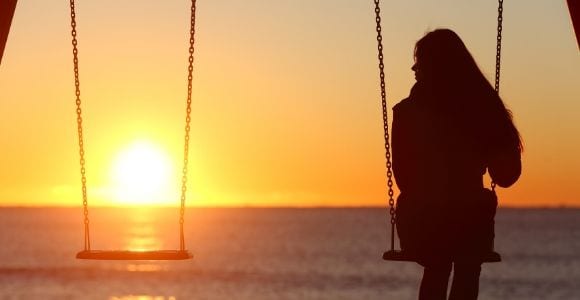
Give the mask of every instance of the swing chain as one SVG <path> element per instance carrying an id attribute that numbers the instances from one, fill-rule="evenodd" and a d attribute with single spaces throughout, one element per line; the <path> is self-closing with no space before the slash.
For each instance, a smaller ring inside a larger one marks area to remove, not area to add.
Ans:
<path id="1" fill-rule="evenodd" d="M 501 52 L 502 32 L 503 26 L 502 28 L 503 16 L 503 0 L 498 0 L 498 12 L 497 23 L 498 21 L 497 28 L 497 35 L 496 42 L 497 40 L 496 49 L 496 55 L 495 76 L 495 90 L 499 95 L 500 81 L 501 57 Z M 492 190 L 495 191 L 496 183 L 492 180 L 491 185 Z"/>
<path id="2" fill-rule="evenodd" d="M 501 48 L 502 34 L 503 26 L 502 28 L 503 16 L 503 0 L 498 0 L 498 6 L 497 29 L 497 35 L 496 42 L 497 40 L 496 49 L 496 55 L 495 78 L 495 88 L 496 92 L 499 92 L 500 82 L 500 76 L 501 54 Z"/>
<path id="3" fill-rule="evenodd" d="M 386 162 L 388 194 L 389 200 L 388 199 L 391 229 L 391 250 L 394 250 L 394 228 L 396 220 L 395 211 L 395 207 L 393 187 L 393 178 L 391 156 L 390 137 L 389 133 L 387 105 L 386 98 L 386 90 L 384 66 L 384 62 L 382 38 L 382 32 L 380 12 L 380 0 L 374 0 L 375 6 L 376 21 L 377 43 L 380 76 L 381 98 L 383 118 L 384 140 Z"/>
<path id="4" fill-rule="evenodd" d="M 81 100 L 80 97 L 80 88 L 77 40 L 75 4 L 74 0 L 70 0 L 71 32 L 72 37 L 74 70 L 76 103 L 77 126 L 81 177 L 85 234 L 84 245 L 84 251 L 90 251 L 89 218 L 88 208 L 84 144 L 83 137 Z M 196 1 L 192 0 L 191 13 L 191 23 L 189 44 L 188 87 L 186 117 L 184 155 L 184 162 L 182 172 L 182 179 L 180 217 L 179 223 L 180 227 L 180 250 L 185 251 L 184 231 L 183 227 L 184 223 L 185 203 L 186 198 L 187 168 L 188 163 L 190 124 L 192 84 L 193 77 L 194 45 Z"/>
<path id="5" fill-rule="evenodd" d="M 180 250 L 185 250 L 184 227 L 184 217 L 187 186 L 188 164 L 190 133 L 192 90 L 193 71 L 195 34 L 196 0 L 192 0 L 191 3 L 190 36 L 189 40 L 188 75 L 187 98 L 186 119 L 184 143 L 184 156 L 182 172 L 181 191 L 180 220 L 179 218 L 180 234 Z"/>
<path id="6" fill-rule="evenodd" d="M 71 18 L 71 30 L 73 50 L 74 75 L 75 81 L 75 94 L 76 98 L 75 100 L 76 106 L 78 139 L 80 162 L 80 166 L 82 189 L 83 208 L 85 235 L 84 246 L 85 250 L 90 250 L 90 248 L 88 206 L 86 180 L 85 157 L 82 122 L 83 124 L 80 93 L 79 66 L 78 56 L 76 22 L 75 4 L 74 0 L 70 0 Z"/>

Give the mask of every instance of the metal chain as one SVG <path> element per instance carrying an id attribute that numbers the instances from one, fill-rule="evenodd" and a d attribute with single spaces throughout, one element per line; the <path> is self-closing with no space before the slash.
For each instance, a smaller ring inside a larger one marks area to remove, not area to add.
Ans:
<path id="1" fill-rule="evenodd" d="M 187 187 L 188 165 L 190 131 L 192 92 L 193 68 L 194 57 L 195 29 L 196 0 L 192 0 L 191 3 L 190 36 L 189 41 L 188 75 L 187 98 L 186 119 L 184 145 L 184 156 L 182 172 L 181 201 L 179 226 L 180 224 L 180 250 L 185 250 L 184 225 L 184 219 L 186 195 Z"/>
<path id="2" fill-rule="evenodd" d="M 386 168 L 387 172 L 387 182 L 389 202 L 389 209 L 391 228 L 390 242 L 391 250 L 394 250 L 394 233 L 396 221 L 395 207 L 392 175 L 393 177 L 392 169 L 390 145 L 390 139 L 388 123 L 388 118 L 386 96 L 385 78 L 384 69 L 384 61 L 382 39 L 382 32 L 380 12 L 380 0 L 374 0 L 375 6 L 377 40 L 377 44 L 380 76 L 381 100 L 383 112 L 384 137 L 385 143 Z M 496 57 L 495 88 L 496 92 L 499 92 L 501 57 L 501 48 L 503 12 L 503 0 L 498 0 L 498 16 Z M 492 189 L 495 190 L 496 183 L 492 181 Z"/>
<path id="3" fill-rule="evenodd" d="M 501 52 L 502 32 L 503 26 L 502 28 L 503 16 L 503 0 L 498 0 L 498 12 L 497 23 L 496 54 L 495 77 L 495 90 L 499 95 L 500 81 L 501 59 Z M 491 186 L 492 190 L 495 192 L 496 184 L 492 179 Z"/>
<path id="4" fill-rule="evenodd" d="M 88 206 L 87 195 L 86 178 L 85 157 L 82 122 L 83 122 L 81 105 L 80 92 L 79 70 L 78 51 L 77 47 L 78 43 L 76 38 L 77 34 L 76 27 L 76 21 L 75 4 L 74 0 L 70 0 L 71 32 L 72 37 L 74 70 L 75 86 L 77 123 L 78 139 L 80 162 L 80 166 L 82 189 L 83 208 L 85 236 L 84 241 L 84 250 L 90 250 L 89 220 L 88 213 Z"/>
<path id="5" fill-rule="evenodd" d="M 390 240 L 391 242 L 391 250 L 394 250 L 394 236 L 396 216 L 395 215 L 395 207 L 393 187 L 393 175 L 392 171 L 390 139 L 388 122 L 388 118 L 386 96 L 386 91 L 384 67 L 381 20 L 380 13 L 380 0 L 374 0 L 375 6 L 377 41 L 378 56 L 380 76 L 381 98 L 383 116 L 384 134 L 384 142 L 385 150 L 387 179 L 389 212 L 390 216 L 391 232 Z"/>
<path id="6" fill-rule="evenodd" d="M 75 86 L 77 122 L 78 139 L 80 160 L 84 221 L 85 234 L 84 245 L 85 250 L 90 250 L 90 243 L 89 224 L 86 177 L 84 142 L 83 140 L 82 115 L 80 92 L 80 88 L 77 40 L 75 4 L 74 0 L 70 0 L 73 55 Z M 193 64 L 195 24 L 196 1 L 192 0 L 191 12 L 190 45 L 189 49 L 188 86 L 185 134 L 184 157 L 184 162 L 182 172 L 181 205 L 180 210 L 180 249 L 185 251 L 184 230 L 183 228 L 185 208 L 188 158 L 189 148 L 189 143 L 191 104 L 192 85 L 193 73 Z"/>
<path id="7" fill-rule="evenodd" d="M 501 55 L 501 50 L 502 32 L 503 26 L 502 28 L 503 14 L 503 0 L 498 0 L 498 6 L 497 29 L 497 35 L 496 42 L 497 40 L 496 49 L 496 55 L 495 78 L 495 89 L 499 94 L 500 82 L 500 77 Z"/>

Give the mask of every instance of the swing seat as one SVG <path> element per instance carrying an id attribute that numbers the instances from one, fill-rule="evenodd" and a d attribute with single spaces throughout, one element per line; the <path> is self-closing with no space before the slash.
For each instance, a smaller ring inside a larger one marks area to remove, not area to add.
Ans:
<path id="1" fill-rule="evenodd" d="M 401 250 L 390 250 L 383 253 L 383 260 L 390 261 L 399 261 L 416 262 L 416 257 L 405 251 Z M 497 262 L 501 262 L 501 255 L 495 251 L 491 251 L 483 256 L 482 262 L 487 263 Z"/>
<path id="2" fill-rule="evenodd" d="M 402 250 L 390 250 L 383 253 L 383 260 L 392 261 L 408 261 L 413 262 L 417 260 L 413 257 L 413 256 L 406 252 Z"/>
<path id="3" fill-rule="evenodd" d="M 76 258 L 78 259 L 101 260 L 182 260 L 191 259 L 193 256 L 188 250 L 162 250 L 140 251 L 116 250 L 84 250 L 77 253 Z"/>

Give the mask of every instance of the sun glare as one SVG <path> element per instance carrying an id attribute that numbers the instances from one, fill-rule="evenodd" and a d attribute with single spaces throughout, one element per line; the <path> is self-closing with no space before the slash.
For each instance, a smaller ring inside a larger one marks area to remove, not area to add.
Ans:
<path id="1" fill-rule="evenodd" d="M 168 155 L 163 150 L 152 143 L 144 141 L 140 141 L 130 145 L 119 153 L 113 162 L 112 177 L 114 184 L 113 196 L 116 203 L 123 205 L 172 205 L 176 201 L 174 188 L 176 190 L 175 180 L 172 178 L 174 173 L 173 165 Z"/>

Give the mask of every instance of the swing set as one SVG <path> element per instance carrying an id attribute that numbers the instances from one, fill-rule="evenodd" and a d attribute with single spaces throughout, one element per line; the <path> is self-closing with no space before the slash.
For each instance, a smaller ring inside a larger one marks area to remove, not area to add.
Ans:
<path id="1" fill-rule="evenodd" d="M 184 221 L 187 184 L 190 131 L 192 92 L 195 33 L 195 23 L 196 1 L 192 0 L 191 5 L 188 68 L 187 102 L 185 124 L 184 151 L 181 185 L 181 190 L 179 218 L 179 227 L 180 247 L 176 250 L 157 250 L 143 251 L 121 250 L 95 250 L 91 249 L 91 245 L 89 225 L 90 224 L 88 206 L 86 180 L 85 157 L 82 122 L 83 123 L 81 106 L 79 73 L 78 48 L 76 25 L 75 0 L 70 0 L 71 32 L 72 37 L 76 104 L 77 125 L 82 193 L 84 220 L 84 249 L 76 254 L 76 258 L 81 259 L 106 260 L 181 260 L 190 259 L 194 256 L 185 248 Z"/>
<path id="2" fill-rule="evenodd" d="M 117 251 L 103 250 L 95 250 L 91 248 L 91 243 L 89 227 L 90 222 L 87 195 L 84 142 L 83 137 L 83 123 L 80 92 L 78 46 L 76 24 L 75 1 L 70 0 L 71 28 L 75 84 L 77 126 L 82 194 L 82 199 L 84 219 L 84 249 L 75 256 L 80 259 L 111 260 L 179 260 L 192 259 L 192 254 L 185 248 L 184 220 L 187 184 L 191 113 L 193 68 L 194 57 L 196 0 L 191 0 L 187 86 L 187 101 L 185 123 L 184 145 L 179 218 L 179 232 L 180 242 L 179 249 L 144 251 L 137 251 L 121 250 Z M 391 151 L 387 110 L 385 75 L 384 71 L 380 0 L 374 0 L 377 39 L 378 61 L 380 76 L 380 88 L 383 118 L 387 182 L 388 206 L 391 228 L 387 234 L 391 245 L 383 255 L 383 259 L 391 261 L 417 261 L 414 257 L 403 250 L 396 249 L 395 241 L 396 214 L 393 187 L 393 176 L 391 158 Z M 0 1 L 0 63 L 2 58 L 17 0 Z M 495 90 L 499 93 L 503 10 L 503 0 L 498 0 L 497 35 L 495 75 Z M 580 47 L 580 5 L 577 1 L 567 0 L 568 6 L 577 41 Z M 501 256 L 492 249 L 484 257 L 484 262 L 501 262 Z M 492 191 L 496 184 L 492 182 Z"/>
<path id="3" fill-rule="evenodd" d="M 76 108 L 78 139 L 84 220 L 84 249 L 76 254 L 77 259 L 109 260 L 183 260 L 193 258 L 192 254 L 185 248 L 184 225 L 185 204 L 186 200 L 190 130 L 193 68 L 194 56 L 196 0 L 191 1 L 190 29 L 187 86 L 187 100 L 185 124 L 184 151 L 181 186 L 181 192 L 179 218 L 179 225 L 180 247 L 176 250 L 133 251 L 129 250 L 95 250 L 91 248 L 86 180 L 85 157 L 83 134 L 83 124 L 80 93 L 78 47 L 76 24 L 75 1 L 70 0 L 71 32 L 72 37 L 76 103 Z M 390 140 L 387 109 L 385 75 L 384 71 L 380 0 L 374 0 L 375 8 L 378 58 L 379 62 L 381 99 L 383 117 L 388 199 L 390 222 L 390 248 L 383 255 L 383 260 L 394 261 L 416 261 L 416 258 L 402 250 L 396 250 L 395 245 L 395 234 L 396 220 Z M 495 90 L 499 92 L 501 52 L 503 0 L 498 0 L 497 35 L 495 79 Z M 484 262 L 501 262 L 501 256 L 491 249 L 488 254 L 484 255 Z M 492 183 L 492 191 L 495 187 L 495 183 Z"/>

